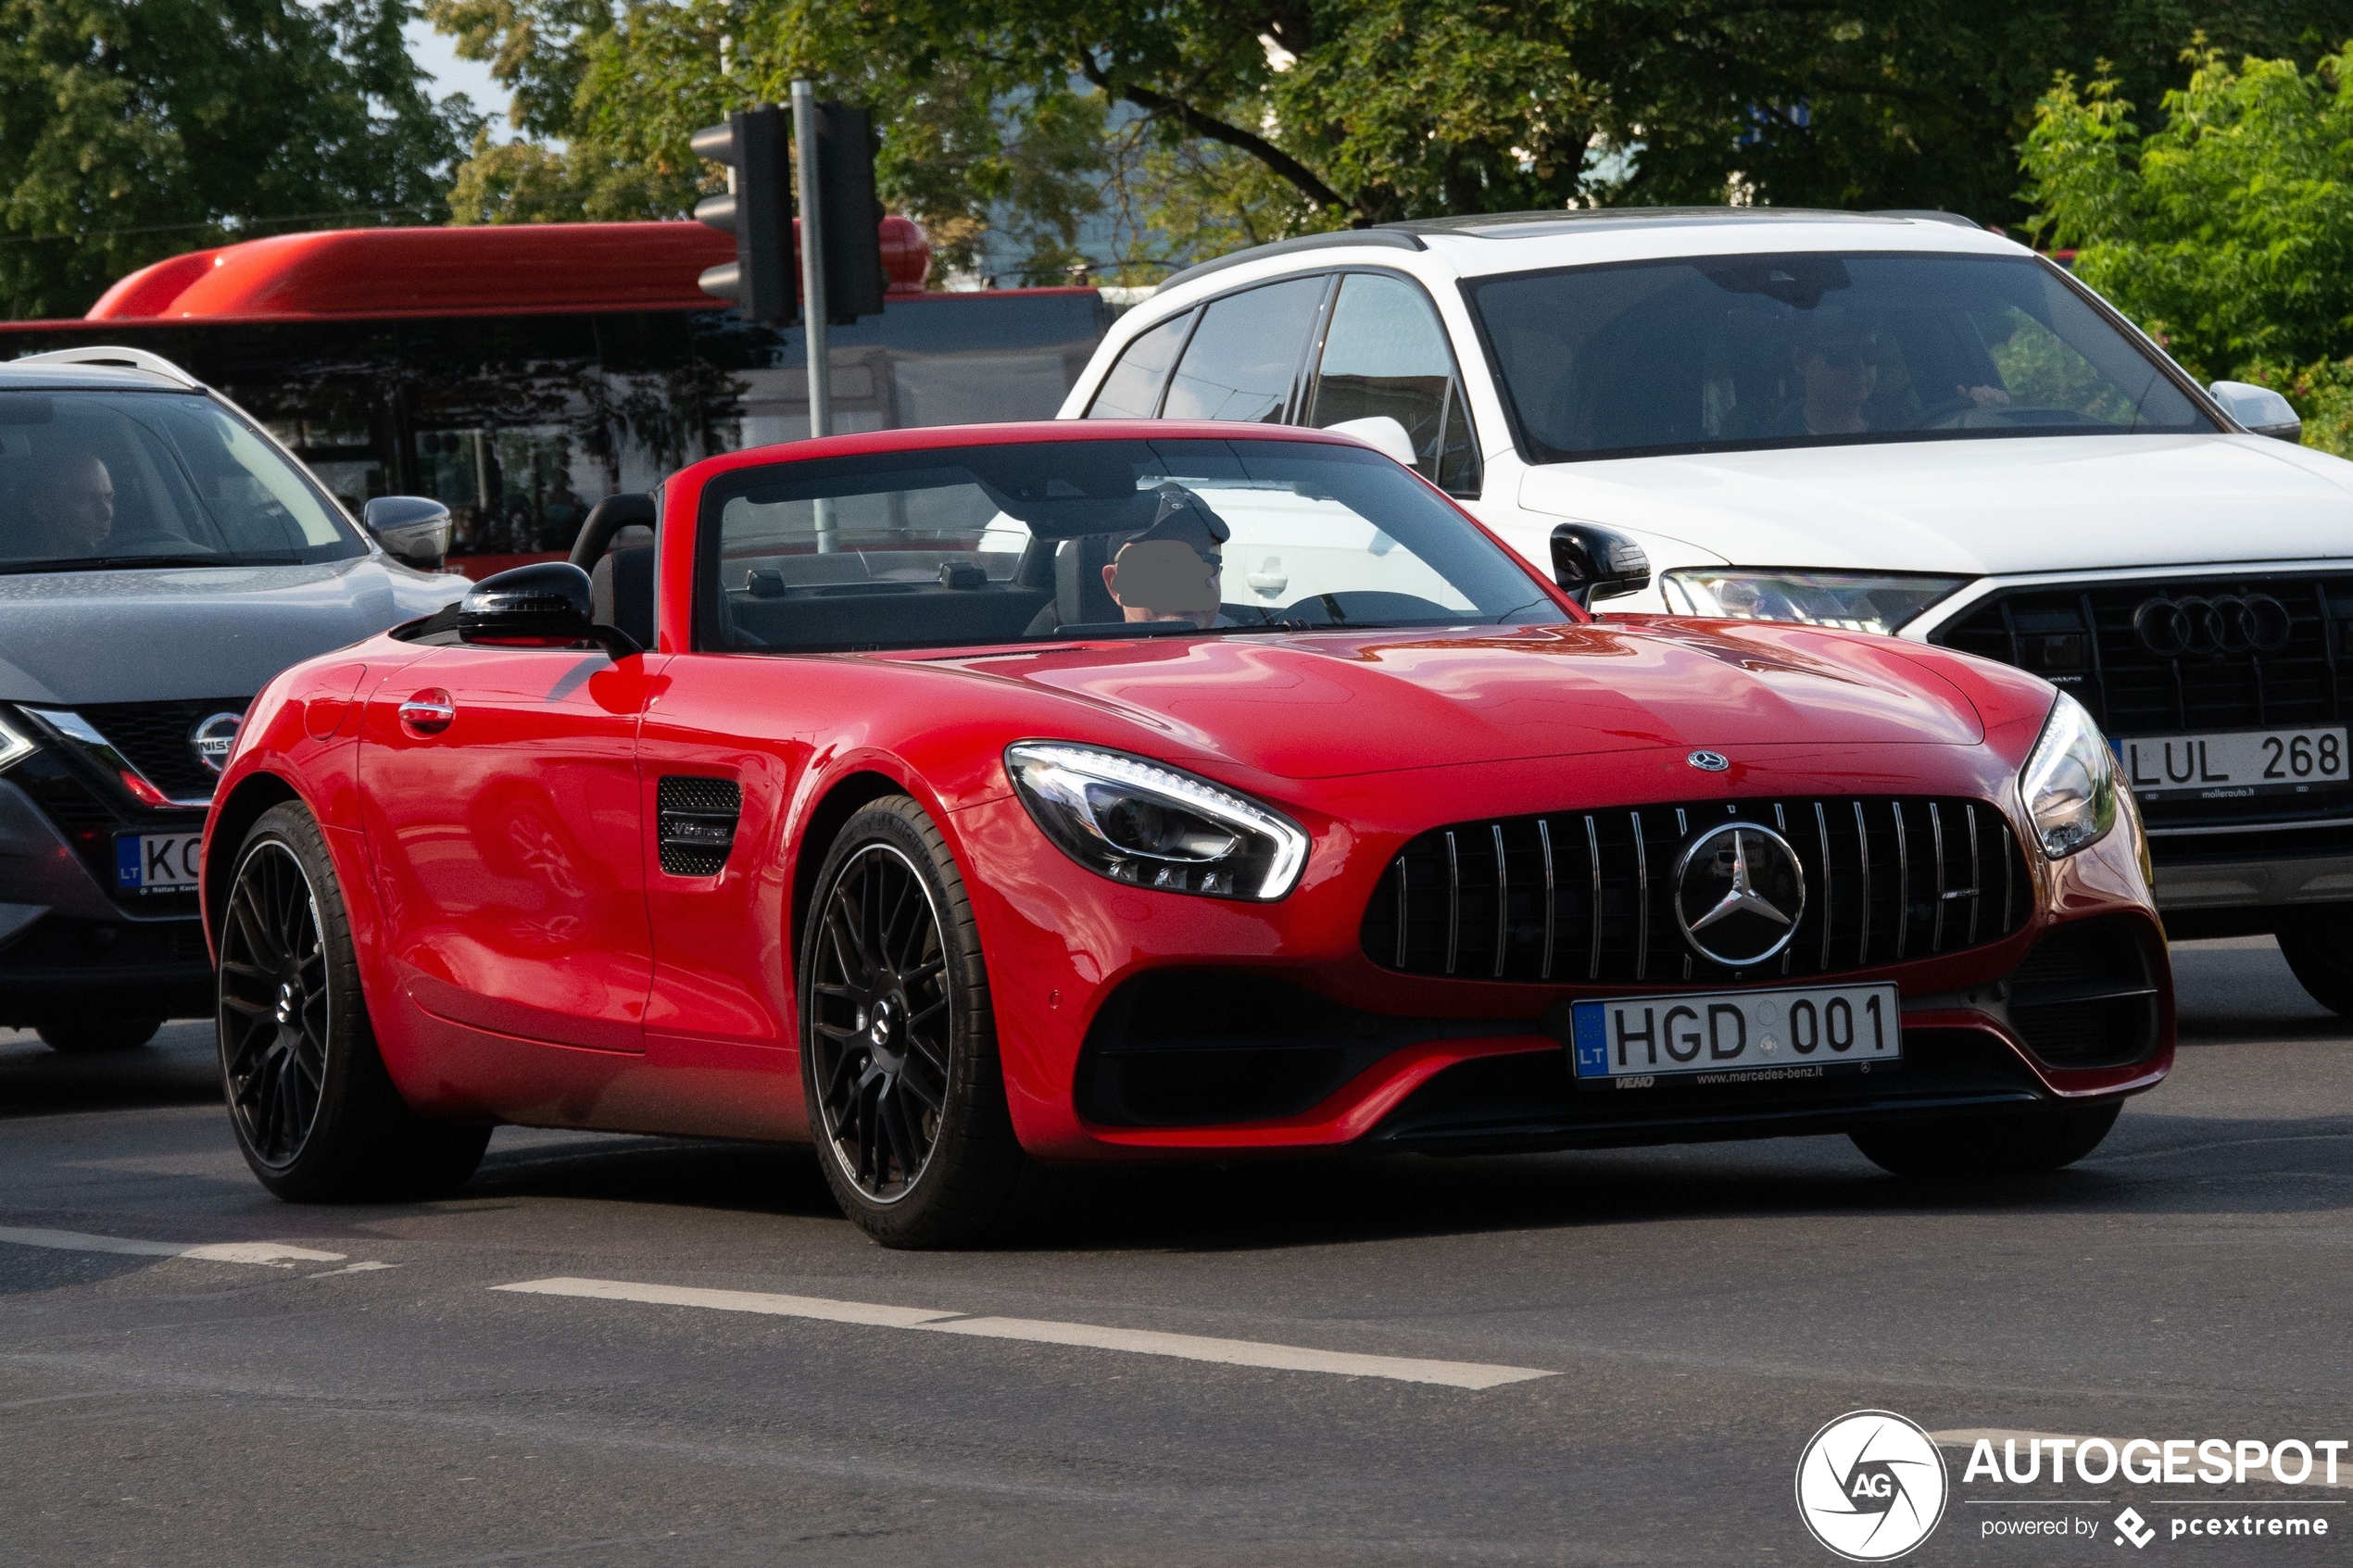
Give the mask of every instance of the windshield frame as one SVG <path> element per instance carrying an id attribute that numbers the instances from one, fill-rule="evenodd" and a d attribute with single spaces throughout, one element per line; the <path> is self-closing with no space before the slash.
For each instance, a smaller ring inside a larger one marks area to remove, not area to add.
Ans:
<path id="1" fill-rule="evenodd" d="M 198 399 L 281 463 L 321 508 L 338 535 L 333 546 L 319 544 L 296 552 L 245 553 L 233 552 L 110 554 L 101 549 L 85 557 L 0 558 L 0 576 L 23 576 L 100 571 L 246 570 L 261 566 L 314 566 L 366 559 L 381 554 L 375 540 L 321 484 L 308 468 L 266 428 L 228 399 L 206 386 L 143 386 L 11 380 L 1 391 L 113 399 L 177 398 Z M 127 410 L 121 417 L 145 424 Z"/>
<path id="2" fill-rule="evenodd" d="M 1578 451 L 1555 449 L 1533 437 L 1521 416 L 1514 388 L 1506 377 L 1478 296 L 1490 284 L 1570 274 L 1743 258 L 1753 253 L 1705 251 L 1482 273 L 1459 277 L 1456 285 L 1478 341 L 1490 381 L 1518 457 L 1530 467 L 1635 458 L 1988 439 L 2114 437 L 2158 433 L 2063 426 L 1870 432 L 1806 436 L 1768 436 Z M 1843 260 L 2029 261 L 2053 277 L 2171 383 L 2213 427 L 2210 431 L 2164 433 L 2245 433 L 2208 392 L 2126 318 L 2069 271 L 2040 253 L 2018 255 L 1977 250 L 1831 248 L 1815 251 L 1783 248 L 1754 255 L 1821 255 Z"/>
<path id="3" fill-rule="evenodd" d="M 1576 624 L 1587 619 L 1550 581 L 1426 476 L 1355 442 L 1325 439 L 1297 427 L 1218 424 L 1202 421 L 1120 420 L 1011 428 L 1000 442 L 952 439 L 981 427 L 943 427 L 937 433 L 912 430 L 888 434 L 948 434 L 938 445 L 891 442 L 865 450 L 841 448 L 803 457 L 783 455 L 757 465 L 732 460 L 698 488 L 686 646 L 691 652 L 769 659 L 801 657 L 922 655 L 972 649 L 992 654 L 1083 646 L 1088 643 L 1280 634 L 1405 633 L 1456 627 Z M 768 647 L 731 646 L 715 624 L 724 543 L 720 511 L 751 475 L 801 468 L 821 481 L 828 470 L 850 473 L 882 460 L 912 470 L 983 449 L 1083 444 L 1227 444 L 1244 449 L 1264 445 L 1315 448 L 1349 462 L 1395 471 L 1398 478 L 1417 488 L 1466 536 L 1465 541 L 1527 583 L 1529 596 L 1498 617 L 1485 614 L 1404 621 L 1316 622 L 1282 618 L 1205 627 L 1139 621 L 1082 633 L 1074 627 L 1005 640 L 955 637 L 803 644 Z"/>

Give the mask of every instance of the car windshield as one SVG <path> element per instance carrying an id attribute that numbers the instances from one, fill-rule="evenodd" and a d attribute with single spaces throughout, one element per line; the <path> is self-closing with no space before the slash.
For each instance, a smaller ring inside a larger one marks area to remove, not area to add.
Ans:
<path id="1" fill-rule="evenodd" d="M 1021 443 L 793 462 L 727 472 L 706 489 L 700 519 L 698 646 L 724 650 L 804 651 L 1003 645 L 1057 639 L 1554 621 L 1566 617 L 1524 570 L 1411 473 L 1369 450 L 1298 440 L 1109 440 Z"/>
<path id="2" fill-rule="evenodd" d="M 0 573 L 174 564 L 200 566 L 310 562 L 361 557 L 367 547 L 315 486 L 254 430 L 208 396 L 165 392 L 0 391 Z"/>
<path id="3" fill-rule="evenodd" d="M 1801 254 L 1681 258 L 1493 277 L 1467 285 L 1522 429 L 1537 461 L 1863 443 L 2035 435 L 2208 433 L 2217 428 L 2158 362 L 2045 265 L 2026 257 Z"/>

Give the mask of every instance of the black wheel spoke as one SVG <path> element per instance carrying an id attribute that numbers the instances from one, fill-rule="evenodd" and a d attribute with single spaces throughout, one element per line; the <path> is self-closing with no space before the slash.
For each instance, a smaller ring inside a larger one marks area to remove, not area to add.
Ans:
<path id="1" fill-rule="evenodd" d="M 317 1120 L 325 1085 L 333 1024 L 327 950 L 308 875 L 291 846 L 271 837 L 249 849 L 237 871 L 222 934 L 219 1027 L 231 1111 L 251 1151 L 267 1165 L 287 1166 L 300 1155 Z"/>
<path id="2" fill-rule="evenodd" d="M 953 1019 L 939 918 L 925 875 L 889 842 L 878 838 L 862 844 L 840 865 L 823 897 L 809 995 L 803 1001 L 815 1114 L 841 1174 L 868 1198 L 887 1203 L 906 1195 L 928 1166 L 950 1094 Z"/>

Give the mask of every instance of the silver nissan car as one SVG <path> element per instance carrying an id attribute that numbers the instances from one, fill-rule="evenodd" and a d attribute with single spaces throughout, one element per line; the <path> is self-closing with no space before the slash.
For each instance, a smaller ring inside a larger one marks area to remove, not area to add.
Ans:
<path id="1" fill-rule="evenodd" d="M 162 358 L 135 349 L 87 347 L 0 363 L 0 1027 L 31 1027 L 57 1050 L 117 1049 L 144 1044 L 167 1019 L 213 1011 L 211 971 L 196 909 L 197 843 L 215 783 L 249 700 L 287 665 L 437 609 L 462 595 L 465 580 L 440 572 L 450 516 L 436 501 L 384 496 L 367 503 L 364 529 L 274 439 L 239 409 Z"/>

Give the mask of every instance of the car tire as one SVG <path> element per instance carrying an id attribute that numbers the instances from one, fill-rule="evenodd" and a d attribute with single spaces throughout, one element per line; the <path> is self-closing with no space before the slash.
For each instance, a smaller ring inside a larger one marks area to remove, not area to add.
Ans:
<path id="1" fill-rule="evenodd" d="M 2280 930 L 2277 936 L 2280 950 L 2294 976 L 2313 999 L 2339 1015 L 2353 1016 L 2353 912 L 2340 908 L 2298 911 L 2294 920 Z"/>
<path id="2" fill-rule="evenodd" d="M 1903 1121 L 1850 1133 L 1855 1147 L 1881 1168 L 1900 1177 L 1942 1181 L 1994 1179 L 2054 1172 L 2085 1157 L 2101 1143 L 2119 1117 L 2120 1103 Z"/>
<path id="3" fill-rule="evenodd" d="M 410 1110 L 392 1082 L 374 1043 L 341 889 L 320 828 L 300 802 L 285 802 L 262 814 L 241 844 L 220 916 L 217 1033 L 233 1130 L 249 1166 L 269 1191 L 289 1201 L 321 1203 L 411 1200 L 444 1196 L 463 1185 L 481 1160 L 490 1133 L 486 1125 L 430 1120 Z"/>
<path id="4" fill-rule="evenodd" d="M 108 1017 L 97 1016 L 44 1022 L 35 1027 L 39 1038 L 55 1051 L 75 1055 L 126 1051 L 146 1045 L 167 1021 L 161 1016 Z"/>
<path id="5" fill-rule="evenodd" d="M 963 880 L 939 830 L 912 798 L 890 796 L 851 816 L 827 851 L 808 906 L 798 984 L 804 1096 L 820 1165 L 844 1213 L 874 1240 L 894 1248 L 948 1248 L 980 1244 L 999 1236 L 1018 1213 L 1038 1175 L 1012 1127 L 998 1051 L 990 992 L 976 926 Z"/>

